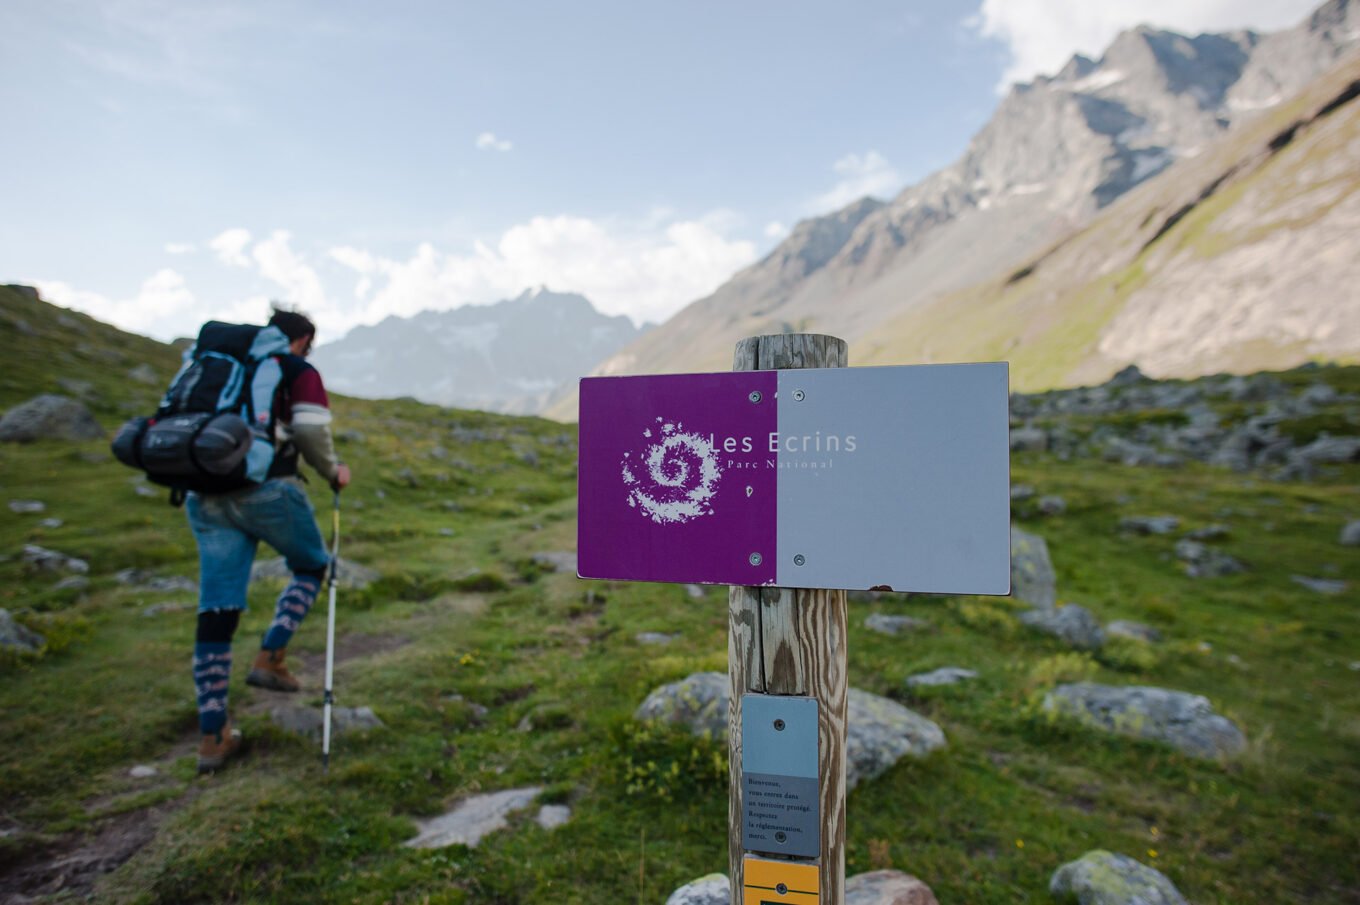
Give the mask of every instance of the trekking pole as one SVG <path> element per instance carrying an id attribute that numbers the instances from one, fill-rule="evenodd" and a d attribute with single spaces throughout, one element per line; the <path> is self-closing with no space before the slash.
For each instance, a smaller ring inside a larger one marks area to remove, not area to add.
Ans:
<path id="1" fill-rule="evenodd" d="M 340 491 L 335 489 L 333 503 L 332 546 L 328 585 L 327 638 L 323 705 L 323 772 L 328 773 L 331 729 L 331 717 L 334 700 L 333 687 L 336 588 L 339 554 L 340 528 Z"/>

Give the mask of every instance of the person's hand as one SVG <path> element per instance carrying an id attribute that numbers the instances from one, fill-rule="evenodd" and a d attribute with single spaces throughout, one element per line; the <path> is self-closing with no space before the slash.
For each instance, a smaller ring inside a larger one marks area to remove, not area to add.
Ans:
<path id="1" fill-rule="evenodd" d="M 348 486 L 352 478 L 350 468 L 346 465 L 342 463 L 337 466 L 337 471 L 330 483 L 333 490 L 338 491 Z"/>

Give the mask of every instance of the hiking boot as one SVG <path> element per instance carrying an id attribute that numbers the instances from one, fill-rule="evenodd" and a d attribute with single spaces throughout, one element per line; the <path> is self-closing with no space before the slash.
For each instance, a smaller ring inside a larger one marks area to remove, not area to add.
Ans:
<path id="1" fill-rule="evenodd" d="M 198 773 L 202 774 L 214 772 L 222 767 L 228 759 L 238 752 L 242 744 L 242 734 L 240 730 L 232 728 L 229 719 L 218 733 L 203 735 L 198 752 Z"/>
<path id="2" fill-rule="evenodd" d="M 281 648 L 276 650 L 260 650 L 246 679 L 248 685 L 284 692 L 297 692 L 301 684 L 288 670 L 284 662 L 286 649 Z"/>

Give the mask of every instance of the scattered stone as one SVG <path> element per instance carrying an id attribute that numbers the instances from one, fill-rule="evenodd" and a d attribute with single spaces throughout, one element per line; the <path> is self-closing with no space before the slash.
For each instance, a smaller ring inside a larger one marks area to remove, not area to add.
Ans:
<path id="1" fill-rule="evenodd" d="M 412 489 L 418 489 L 420 485 L 419 479 L 414 470 L 409 468 L 404 468 L 397 472 L 396 479 Z"/>
<path id="2" fill-rule="evenodd" d="M 1123 620 L 1117 620 L 1105 626 L 1105 633 L 1107 637 L 1121 637 L 1151 643 L 1156 643 L 1162 641 L 1162 634 L 1157 630 L 1139 622 Z"/>
<path id="3" fill-rule="evenodd" d="M 336 440 L 342 443 L 362 443 L 366 442 L 366 437 L 361 431 L 350 429 L 340 431 L 336 435 Z"/>
<path id="4" fill-rule="evenodd" d="M 1067 505 L 1063 497 L 1054 495 L 1048 495 L 1040 498 L 1037 504 L 1037 509 L 1040 514 L 1046 516 L 1053 516 L 1065 513 L 1067 509 Z"/>
<path id="5" fill-rule="evenodd" d="M 284 730 L 319 740 L 323 735 L 324 714 L 321 708 L 297 706 L 278 706 L 269 711 L 270 720 Z M 332 707 L 331 737 L 350 732 L 384 728 L 383 724 L 370 707 Z"/>
<path id="6" fill-rule="evenodd" d="M 1337 464 L 1354 461 L 1360 457 L 1360 437 L 1333 437 L 1323 434 L 1311 443 L 1295 451 L 1297 457 L 1312 465 L 1325 464 Z"/>
<path id="7" fill-rule="evenodd" d="M 725 874 L 714 873 L 695 880 L 675 890 L 666 901 L 665 905 L 729 905 L 731 893 L 731 882 Z"/>
<path id="8" fill-rule="evenodd" d="M 440 536 L 447 537 L 451 537 L 455 536 L 455 532 L 452 528 L 444 527 L 445 528 L 440 528 L 438 532 Z"/>
<path id="9" fill-rule="evenodd" d="M 1231 529 L 1226 525 L 1216 523 L 1207 525 L 1189 532 L 1185 535 L 1187 539 L 1204 542 L 1218 540 L 1228 537 Z"/>
<path id="10" fill-rule="evenodd" d="M 904 756 L 922 757 L 946 744 L 943 732 L 937 725 L 894 701 L 853 688 L 848 691 L 847 740 L 847 788 L 853 788 L 858 782 L 879 776 Z M 726 737 L 728 710 L 728 676 L 724 673 L 707 672 L 694 674 L 681 681 L 663 686 L 653 691 L 634 713 L 639 721 L 659 720 L 682 726 L 694 734 L 720 739 Z"/>
<path id="11" fill-rule="evenodd" d="M 1165 535 L 1174 532 L 1180 525 L 1179 519 L 1173 516 L 1132 516 L 1120 518 L 1119 527 L 1120 531 L 1143 535 Z"/>
<path id="12" fill-rule="evenodd" d="M 909 632 L 914 632 L 927 630 L 931 627 L 928 621 L 908 616 L 876 613 L 866 618 L 864 627 L 879 633 L 894 636 Z"/>
<path id="13" fill-rule="evenodd" d="M 940 905 L 933 892 L 925 883 L 915 877 L 897 870 L 879 870 L 857 875 L 847 879 L 845 887 L 845 905 Z"/>
<path id="14" fill-rule="evenodd" d="M 685 584 L 684 589 L 689 598 L 698 600 L 704 598 L 705 594 L 705 590 L 701 585 L 693 584 Z"/>
<path id="15" fill-rule="evenodd" d="M 1144 444 L 1136 443 L 1117 436 L 1108 439 L 1105 445 L 1103 457 L 1106 461 L 1117 462 L 1130 467 L 1134 467 L 1163 464 L 1163 456 L 1154 447 Z M 1176 460 L 1172 465 L 1180 463 Z"/>
<path id="16" fill-rule="evenodd" d="M 914 675 L 907 678 L 905 682 L 908 687 L 930 687 L 954 685 L 966 680 L 976 678 L 978 674 L 976 671 L 959 667 L 942 667 L 930 672 Z"/>
<path id="17" fill-rule="evenodd" d="M 60 528 L 64 524 L 63 520 L 56 518 L 46 518 L 39 521 L 39 526 L 48 529 L 55 529 Z"/>
<path id="18" fill-rule="evenodd" d="M 1056 604 L 1056 577 L 1045 539 L 1011 525 L 1011 567 L 1012 597 L 1039 607 L 1050 608 Z"/>
<path id="19" fill-rule="evenodd" d="M 45 503 L 35 500 L 11 500 L 8 505 L 10 510 L 15 513 L 21 514 L 38 513 L 44 512 L 46 508 Z"/>
<path id="20" fill-rule="evenodd" d="M 535 819 L 539 826 L 546 830 L 552 830 L 567 823 L 571 816 L 571 809 L 565 805 L 557 805 L 549 804 L 541 807 Z"/>
<path id="21" fill-rule="evenodd" d="M 142 616 L 149 618 L 168 613 L 182 612 L 194 607 L 194 604 L 178 602 L 176 603 L 162 603 L 149 606 L 142 610 Z"/>
<path id="22" fill-rule="evenodd" d="M 129 770 L 129 776 L 133 778 L 142 779 L 156 776 L 159 772 L 154 766 L 146 765 L 136 765 Z"/>
<path id="23" fill-rule="evenodd" d="M 461 844 L 474 849 L 484 836 L 508 826 L 507 818 L 510 814 L 529 807 L 542 791 L 542 787 L 529 787 L 473 796 L 462 801 L 450 812 L 429 820 L 418 820 L 419 835 L 403 844 L 408 847 L 423 849 L 441 848 Z"/>
<path id="24" fill-rule="evenodd" d="M 1175 555 L 1185 563 L 1184 569 L 1189 576 L 1195 578 L 1214 578 L 1245 572 L 1247 567 L 1231 556 L 1219 550 L 1211 548 L 1200 542 L 1183 538 L 1175 544 Z"/>
<path id="25" fill-rule="evenodd" d="M 1049 441 L 1048 433 L 1041 428 L 1029 427 L 1011 429 L 1009 436 L 1009 447 L 1012 452 L 1043 452 L 1048 449 Z"/>
<path id="26" fill-rule="evenodd" d="M 1010 489 L 1010 499 L 1014 502 L 1022 502 L 1035 496 L 1037 492 L 1033 486 L 1024 484 L 1012 485 Z"/>
<path id="27" fill-rule="evenodd" d="M 1033 609 L 1021 614 L 1019 618 L 1022 623 L 1032 628 L 1059 638 L 1075 648 L 1082 650 L 1097 650 L 1104 644 L 1104 633 L 1098 621 L 1091 612 L 1084 607 L 1074 604 L 1068 604 L 1056 609 Z"/>
<path id="28" fill-rule="evenodd" d="M 638 643 L 652 645 L 666 645 L 671 643 L 680 636 L 678 633 L 641 632 L 635 635 L 635 639 Z"/>
<path id="29" fill-rule="evenodd" d="M 347 590 L 362 590 L 380 578 L 382 573 L 341 556 L 339 560 L 336 575 L 337 587 Z M 251 580 L 277 580 L 288 581 L 293 576 L 282 556 L 257 562 L 252 567 Z"/>
<path id="30" fill-rule="evenodd" d="M 1349 522 L 1345 525 L 1342 530 L 1339 537 L 1339 543 L 1345 546 L 1360 546 L 1360 519 Z"/>
<path id="31" fill-rule="evenodd" d="M 1147 686 L 1116 687 L 1084 682 L 1058 686 L 1046 695 L 1042 705 L 1045 711 L 1071 718 L 1088 727 L 1111 733 L 1164 743 L 1190 756 L 1211 759 L 1238 755 L 1246 749 L 1246 741 L 1240 729 L 1228 719 L 1215 713 L 1207 699 L 1199 695 Z"/>
<path id="32" fill-rule="evenodd" d="M 1052 876 L 1049 887 L 1051 895 L 1063 901 L 1077 900 L 1082 905 L 1187 905 L 1186 901 L 1169 879 L 1159 872 L 1127 856 L 1102 850 L 1087 852 L 1078 860 L 1062 865 Z"/>
<path id="33" fill-rule="evenodd" d="M 0 608 L 0 648 L 13 650 L 23 653 L 39 653 L 46 644 L 46 639 L 40 634 L 28 628 L 15 620 L 8 610 Z"/>
<path id="34" fill-rule="evenodd" d="M 578 569 L 577 556 L 574 551 L 547 551 L 533 554 L 532 558 L 533 562 L 552 571 L 576 574 Z"/>
<path id="35" fill-rule="evenodd" d="M 149 385 L 156 385 L 161 384 L 162 380 L 155 370 L 148 364 L 144 362 L 127 371 L 127 376 L 131 379 Z"/>
<path id="36" fill-rule="evenodd" d="M 89 587 L 90 581 L 85 575 L 73 575 L 62 579 L 53 586 L 53 590 L 83 590 Z"/>
<path id="37" fill-rule="evenodd" d="M 175 592 L 198 593 L 198 584 L 191 579 L 181 576 L 161 577 L 147 570 L 128 568 L 115 573 L 115 580 L 124 585 L 134 586 L 139 590 L 161 592 Z"/>
<path id="38" fill-rule="evenodd" d="M 43 394 L 7 411 L 0 420 L 0 441 L 21 442 L 55 439 L 77 441 L 105 438 L 105 432 L 85 405 L 69 397 L 52 394 Z"/>
<path id="39" fill-rule="evenodd" d="M 69 378 L 58 378 L 57 383 L 58 387 L 71 396 L 83 399 L 87 399 L 94 395 L 95 388 L 92 382 L 85 380 Z"/>
<path id="40" fill-rule="evenodd" d="M 1316 593 L 1330 595 L 1342 594 L 1347 588 L 1348 584 L 1345 580 L 1313 578 L 1299 575 L 1292 575 L 1290 580 Z"/>
<path id="41" fill-rule="evenodd" d="M 162 491 L 159 491 L 145 483 L 139 480 L 134 482 L 133 487 L 134 492 L 137 496 L 145 498 L 156 498 L 162 496 Z"/>
<path id="42" fill-rule="evenodd" d="M 1129 364 L 1111 377 L 1105 384 L 1109 387 L 1125 387 L 1137 384 L 1146 380 L 1145 376 L 1135 364 Z"/>
<path id="43" fill-rule="evenodd" d="M 54 573 L 65 572 L 80 574 L 88 574 L 89 568 L 87 561 L 65 555 L 56 551 L 32 544 L 23 546 L 22 560 L 35 570 Z"/>

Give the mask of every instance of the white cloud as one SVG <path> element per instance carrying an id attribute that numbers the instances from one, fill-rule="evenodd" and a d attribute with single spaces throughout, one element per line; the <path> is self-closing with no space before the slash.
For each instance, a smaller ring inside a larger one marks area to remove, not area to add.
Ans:
<path id="1" fill-rule="evenodd" d="M 222 262 L 236 267 L 250 267 L 250 260 L 244 253 L 251 240 L 251 235 L 249 231 L 243 228 L 233 228 L 224 231 L 209 241 L 209 247 L 213 249 Z"/>
<path id="2" fill-rule="evenodd" d="M 257 243 L 253 248 L 251 254 L 261 276 L 278 285 L 283 291 L 281 300 L 311 313 L 322 314 L 327 310 L 327 298 L 318 275 L 303 259 L 290 248 L 291 234 L 283 230 L 275 230 L 269 239 Z"/>
<path id="3" fill-rule="evenodd" d="M 182 255 L 191 253 L 196 251 L 196 246 L 192 243 L 167 243 L 164 247 L 165 252 L 171 255 Z"/>
<path id="4" fill-rule="evenodd" d="M 161 269 L 146 279 L 135 296 L 123 299 L 114 299 L 58 281 L 33 280 L 44 298 L 58 305 L 82 311 L 100 320 L 117 325 L 123 329 L 168 340 L 178 336 L 195 334 L 204 319 L 201 308 L 182 275 L 172 269 Z"/>
<path id="5" fill-rule="evenodd" d="M 1004 91 L 1010 84 L 1057 72 L 1075 52 L 1098 58 L 1120 31 L 1144 24 L 1190 34 L 1246 28 L 1268 31 L 1291 26 L 1302 20 L 1316 4 L 1318 0 L 1098 0 L 984 0 L 978 13 L 963 22 L 966 28 L 1006 44 L 1011 58 L 998 89 Z"/>
<path id="6" fill-rule="evenodd" d="M 781 222 L 774 221 L 767 224 L 763 231 L 764 236 L 769 239 L 778 240 L 782 239 L 789 234 L 789 228 Z"/>
<path id="7" fill-rule="evenodd" d="M 836 161 L 832 168 L 840 179 L 833 188 L 815 198 L 806 206 L 809 214 L 824 214 L 841 208 L 866 196 L 884 197 L 895 193 L 902 183 L 900 175 L 879 152 L 871 149 L 862 155 L 854 153 L 849 154 Z"/>
<path id="8" fill-rule="evenodd" d="M 476 140 L 476 147 L 480 150 L 493 150 L 501 152 L 509 152 L 513 147 L 512 142 L 506 139 L 498 139 L 494 133 L 488 132 L 484 132 L 479 134 Z"/>
<path id="9" fill-rule="evenodd" d="M 447 254 L 424 242 L 407 261 L 384 259 L 351 247 L 332 249 L 331 257 L 359 274 L 365 293 L 356 292 L 355 304 L 338 313 L 346 328 L 357 323 L 373 323 L 390 314 L 408 316 L 424 309 L 448 309 L 467 303 L 486 304 L 517 295 L 526 288 L 545 285 L 554 290 L 581 293 L 606 314 L 626 314 L 637 322 L 663 320 L 688 303 L 710 293 L 756 257 L 751 242 L 730 239 L 716 224 L 731 222 L 731 214 L 718 212 L 700 220 L 674 221 L 655 229 L 636 231 L 573 216 L 537 217 L 506 230 L 494 246 L 478 241 L 469 254 Z M 366 279 L 378 288 L 367 296 Z"/>

